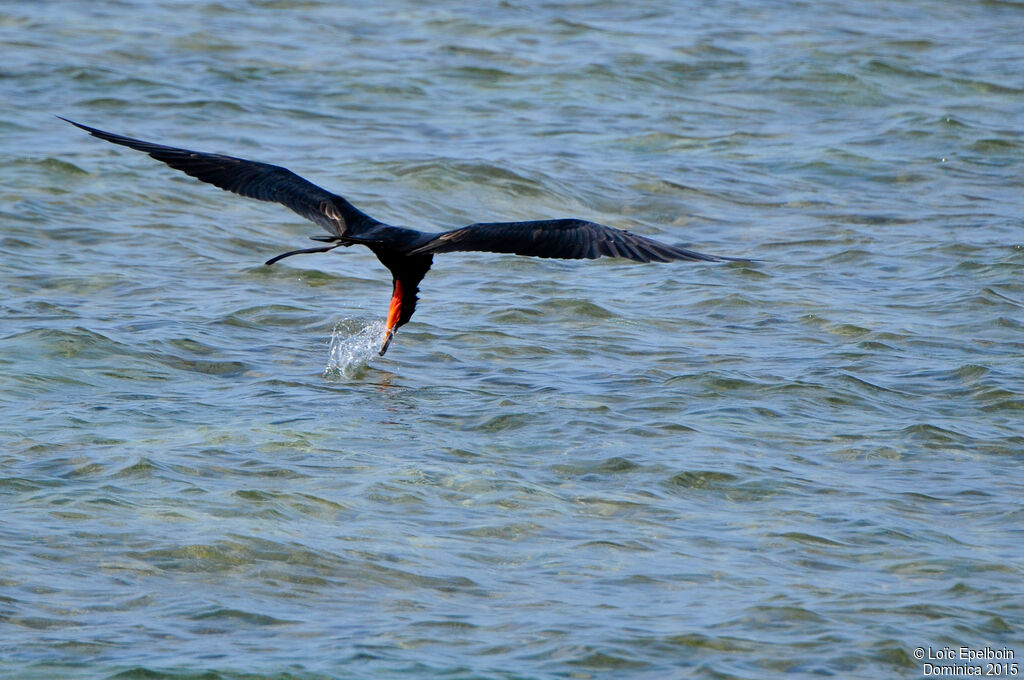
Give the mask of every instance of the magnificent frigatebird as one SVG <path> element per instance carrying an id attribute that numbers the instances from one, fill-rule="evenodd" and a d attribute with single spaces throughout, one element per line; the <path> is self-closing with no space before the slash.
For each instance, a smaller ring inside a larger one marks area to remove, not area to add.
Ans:
<path id="1" fill-rule="evenodd" d="M 280 203 L 324 228 L 330 235 L 311 238 L 330 245 L 295 250 L 270 258 L 267 265 L 297 254 L 326 252 L 342 246 L 366 245 L 393 275 L 393 291 L 385 326 L 385 336 L 378 354 L 385 355 L 397 329 L 409 321 L 415 311 L 419 284 L 431 266 L 434 254 L 455 251 L 480 251 L 565 259 L 595 259 L 602 256 L 619 257 L 641 262 L 696 261 L 722 261 L 736 259 L 705 254 L 669 245 L 622 230 L 579 219 L 558 219 L 531 221 L 477 223 L 441 233 L 429 233 L 385 224 L 361 212 L 344 198 L 319 187 L 283 167 L 224 155 L 194 151 L 152 143 L 107 132 L 59 117 L 98 138 L 144 152 L 170 166 L 202 181 L 246 197 Z"/>

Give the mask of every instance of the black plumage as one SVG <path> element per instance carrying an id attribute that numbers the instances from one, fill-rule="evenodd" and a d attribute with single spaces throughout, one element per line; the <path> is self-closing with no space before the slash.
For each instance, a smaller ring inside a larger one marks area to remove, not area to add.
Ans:
<path id="1" fill-rule="evenodd" d="M 363 213 L 345 199 L 312 183 L 283 167 L 224 155 L 193 151 L 153 143 L 107 132 L 61 118 L 98 138 L 143 152 L 193 177 L 242 196 L 279 203 L 324 228 L 329 236 L 312 237 L 329 245 L 291 251 L 267 260 L 268 265 L 293 255 L 328 251 L 338 247 L 359 244 L 368 246 L 393 275 L 393 294 L 386 324 L 386 336 L 379 354 L 384 354 L 396 330 L 410 319 L 415 309 L 419 284 L 431 266 L 434 254 L 458 251 L 479 251 L 565 259 L 593 259 L 604 256 L 625 258 L 640 262 L 666 262 L 676 260 L 715 262 L 736 259 L 706 254 L 670 245 L 622 230 L 578 219 L 477 223 L 441 233 L 427 233 L 385 224 Z"/>

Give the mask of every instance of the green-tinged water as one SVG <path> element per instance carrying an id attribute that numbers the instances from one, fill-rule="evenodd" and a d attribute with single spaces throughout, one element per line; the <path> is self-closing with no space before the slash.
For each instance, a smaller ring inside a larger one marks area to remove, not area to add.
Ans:
<path id="1" fill-rule="evenodd" d="M 486 3 L 482 4 L 127 1 L 0 3 L 0 677 L 21 679 L 664 678 L 916 678 L 926 673 L 916 649 L 1010 649 L 1024 674 L 1024 172 L 1024 5 L 1014 2 Z M 306 246 L 319 229 L 279 206 L 245 200 L 192 180 L 141 154 L 91 138 L 53 115 L 143 139 L 283 164 L 386 222 L 433 231 L 479 221 L 580 217 L 754 263 L 640 265 L 622 261 L 567 262 L 470 253 L 440 255 L 422 287 L 419 309 L 383 359 L 374 353 L 391 290 L 389 273 L 361 246 L 262 266 L 267 257 Z"/>

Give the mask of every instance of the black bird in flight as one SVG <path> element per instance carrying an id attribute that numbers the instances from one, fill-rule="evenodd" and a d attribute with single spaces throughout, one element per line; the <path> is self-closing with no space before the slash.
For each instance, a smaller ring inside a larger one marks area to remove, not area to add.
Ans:
<path id="1" fill-rule="evenodd" d="M 385 355 L 397 329 L 409 321 L 415 311 L 419 283 L 431 267 L 434 254 L 456 251 L 480 251 L 565 259 L 595 259 L 602 256 L 619 257 L 641 262 L 666 262 L 676 260 L 717 262 L 738 259 L 705 254 L 669 245 L 622 230 L 579 219 L 558 219 L 533 221 L 477 223 L 441 233 L 429 233 L 385 224 L 361 212 L 344 198 L 319 187 L 283 167 L 224 155 L 192 151 L 148 142 L 103 131 L 60 117 L 67 122 L 103 140 L 135 149 L 193 177 L 242 196 L 280 203 L 325 229 L 329 235 L 311 237 L 328 245 L 291 251 L 267 260 L 267 265 L 296 254 L 327 252 L 341 246 L 366 245 L 393 275 L 393 292 L 386 320 L 385 336 L 378 354 Z"/>

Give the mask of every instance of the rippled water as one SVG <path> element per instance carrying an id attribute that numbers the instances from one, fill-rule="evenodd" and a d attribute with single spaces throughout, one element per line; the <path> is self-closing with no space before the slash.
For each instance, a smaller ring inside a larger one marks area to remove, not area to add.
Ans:
<path id="1" fill-rule="evenodd" d="M 1023 5 L 1017 2 L 627 3 L 373 4 L 365 8 L 311 0 L 120 2 L 0 3 L 0 308 L 0 676 L 14 678 L 619 678 L 920 677 L 916 647 L 1009 647 L 1024 656 L 1022 464 L 1024 458 Z M 433 230 L 484 220 L 577 216 L 758 263 L 642 265 L 610 260 L 576 263 L 479 254 L 440 255 L 422 288 L 419 310 L 383 359 L 374 355 L 391 288 L 388 273 L 361 247 L 261 264 L 319 231 L 283 208 L 234 197 L 67 126 L 52 114 L 147 139 L 283 164 L 388 222 Z"/>

